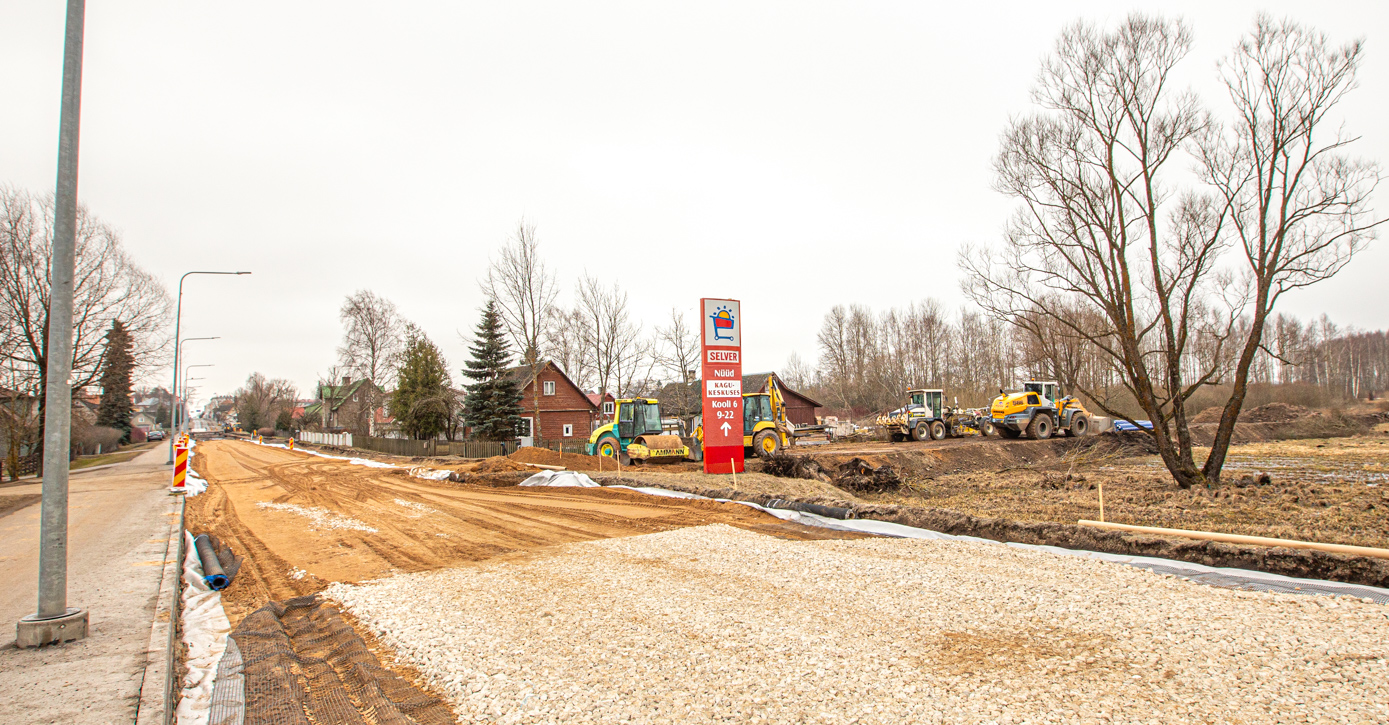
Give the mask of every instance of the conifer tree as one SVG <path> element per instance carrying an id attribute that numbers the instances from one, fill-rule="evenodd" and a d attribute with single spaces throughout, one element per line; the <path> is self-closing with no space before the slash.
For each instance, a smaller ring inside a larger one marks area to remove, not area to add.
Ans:
<path id="1" fill-rule="evenodd" d="M 121 321 L 115 320 L 107 334 L 104 365 L 100 379 L 102 392 L 97 413 L 97 425 L 117 429 L 122 432 L 121 443 L 130 443 L 132 409 L 131 394 L 132 377 L 135 364 L 133 354 L 133 342 L 129 333 Z"/>
<path id="2" fill-rule="evenodd" d="M 520 417 L 522 394 L 516 381 L 505 374 L 512 360 L 502 321 L 495 301 L 489 301 L 484 309 L 482 318 L 477 328 L 476 338 L 470 348 L 472 359 L 467 362 L 463 374 L 475 382 L 467 387 L 464 421 L 472 430 L 474 436 L 483 440 L 504 441 L 517 437 L 522 421 Z"/>
<path id="3" fill-rule="evenodd" d="M 453 396 L 450 390 L 451 378 L 441 352 L 422 330 L 407 323 L 405 348 L 402 354 L 397 380 L 397 388 L 390 401 L 389 409 L 403 433 L 415 439 L 431 440 L 446 428 L 452 413 Z"/>

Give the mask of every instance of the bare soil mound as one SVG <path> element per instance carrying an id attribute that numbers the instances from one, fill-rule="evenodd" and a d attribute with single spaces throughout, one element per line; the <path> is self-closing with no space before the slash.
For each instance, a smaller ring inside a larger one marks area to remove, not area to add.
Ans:
<path id="1" fill-rule="evenodd" d="M 495 473 L 525 471 L 536 471 L 533 467 L 528 466 L 521 462 L 515 461 L 503 456 L 496 456 L 484 460 L 479 463 L 473 468 L 473 472 L 482 473 Z"/>
<path id="2" fill-rule="evenodd" d="M 507 457 L 513 461 L 552 466 L 562 466 L 570 470 L 584 471 L 609 470 L 615 470 L 617 464 L 609 458 L 572 453 L 564 453 L 543 448 L 531 447 L 522 447 Z"/>
<path id="3" fill-rule="evenodd" d="M 1315 416 L 1321 416 L 1322 414 L 1304 407 L 1283 403 L 1275 402 L 1253 408 L 1242 413 L 1240 421 L 1256 423 L 1289 423 Z M 1219 417 L 1217 413 L 1217 422 Z"/>

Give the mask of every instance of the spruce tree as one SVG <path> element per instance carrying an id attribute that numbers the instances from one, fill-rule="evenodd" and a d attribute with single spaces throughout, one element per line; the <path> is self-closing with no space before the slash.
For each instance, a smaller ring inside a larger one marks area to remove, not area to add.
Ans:
<path id="1" fill-rule="evenodd" d="M 102 392 L 97 413 L 97 425 L 117 429 L 122 432 L 121 443 L 130 443 L 131 419 L 132 415 L 131 384 L 134 365 L 133 342 L 123 323 L 118 320 L 113 322 L 106 336 L 106 346 L 104 366 L 100 380 Z"/>
<path id="2" fill-rule="evenodd" d="M 423 440 L 432 439 L 445 429 L 452 413 L 453 396 L 449 388 L 451 381 L 447 366 L 439 349 L 422 331 L 412 325 L 407 325 L 406 343 L 398 373 L 396 390 L 389 403 L 389 410 L 402 431 L 412 438 Z"/>
<path id="3" fill-rule="evenodd" d="M 522 393 L 516 381 L 505 374 L 511 363 L 511 355 L 495 301 L 489 301 L 483 311 L 482 319 L 478 325 L 476 338 L 470 348 L 472 359 L 467 362 L 462 374 L 476 382 L 467 386 L 464 421 L 472 430 L 474 436 L 483 440 L 504 441 L 516 438 L 522 422 L 520 418 Z"/>

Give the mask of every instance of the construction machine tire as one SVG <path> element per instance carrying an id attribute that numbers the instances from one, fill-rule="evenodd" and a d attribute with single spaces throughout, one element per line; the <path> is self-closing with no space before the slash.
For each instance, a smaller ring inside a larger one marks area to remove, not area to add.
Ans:
<path id="1" fill-rule="evenodd" d="M 1009 439 L 1018 439 L 1022 434 L 1022 432 L 1006 427 L 1001 426 L 997 428 L 997 432 L 1003 437 Z"/>
<path id="2" fill-rule="evenodd" d="M 912 438 L 917 441 L 923 441 L 927 440 L 932 436 L 927 422 L 921 421 L 916 424 L 912 430 Z"/>
<path id="3" fill-rule="evenodd" d="M 947 434 L 947 430 L 946 427 L 942 421 L 933 421 L 930 425 L 930 437 L 934 440 L 941 440 L 945 438 Z"/>
<path id="4" fill-rule="evenodd" d="M 778 434 L 773 430 L 764 430 L 759 432 L 754 436 L 753 443 L 753 448 L 757 456 L 765 459 L 770 458 L 780 452 L 782 446 Z"/>
<path id="5" fill-rule="evenodd" d="M 989 436 L 997 434 L 997 430 L 992 422 L 986 421 L 978 427 L 981 436 Z"/>
<path id="6" fill-rule="evenodd" d="M 616 439 L 609 437 L 605 437 L 598 442 L 596 449 L 597 455 L 616 459 L 621 452 L 621 446 Z"/>
<path id="7" fill-rule="evenodd" d="M 1090 427 L 1088 417 L 1083 415 L 1078 415 L 1073 420 L 1069 429 L 1069 434 L 1074 437 L 1083 437 L 1087 435 Z"/>
<path id="8" fill-rule="evenodd" d="M 1045 440 L 1050 438 L 1055 430 L 1050 415 L 1044 414 L 1038 414 L 1033 417 L 1027 428 L 1027 435 L 1032 438 L 1038 440 Z"/>

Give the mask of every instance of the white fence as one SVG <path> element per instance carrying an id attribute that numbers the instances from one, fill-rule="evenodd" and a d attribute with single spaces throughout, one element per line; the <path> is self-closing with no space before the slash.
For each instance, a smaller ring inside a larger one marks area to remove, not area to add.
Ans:
<path id="1" fill-rule="evenodd" d="M 345 433 L 335 434 L 303 431 L 299 431 L 296 437 L 301 442 L 325 445 L 332 445 L 345 447 L 349 447 L 353 446 L 353 437 L 351 433 Z"/>

